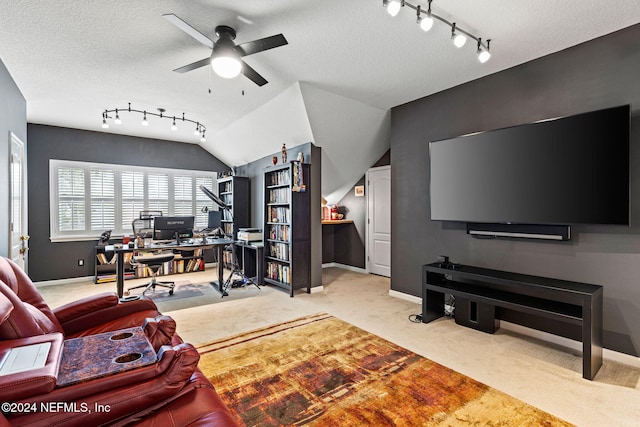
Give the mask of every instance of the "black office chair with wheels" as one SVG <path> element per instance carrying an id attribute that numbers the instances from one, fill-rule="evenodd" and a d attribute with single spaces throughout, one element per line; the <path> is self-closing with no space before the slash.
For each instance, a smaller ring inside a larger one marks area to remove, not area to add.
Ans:
<path id="1" fill-rule="evenodd" d="M 173 295 L 175 284 L 174 282 L 157 281 L 157 276 L 164 263 L 171 262 L 175 257 L 173 253 L 162 253 L 158 254 L 132 256 L 131 263 L 132 265 L 141 264 L 150 269 L 152 273 L 152 278 L 151 282 L 145 284 L 132 287 L 126 290 L 125 295 L 129 295 L 131 290 L 135 289 L 144 288 L 142 295 L 143 295 L 150 289 L 155 290 L 156 286 L 164 287 L 169 289 L 169 295 Z"/>

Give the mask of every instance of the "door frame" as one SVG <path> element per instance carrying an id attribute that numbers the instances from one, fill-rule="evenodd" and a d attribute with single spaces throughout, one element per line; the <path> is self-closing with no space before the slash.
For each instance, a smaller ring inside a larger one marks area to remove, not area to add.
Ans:
<path id="1" fill-rule="evenodd" d="M 367 273 L 370 273 L 370 226 L 369 195 L 370 197 L 369 180 L 370 172 L 380 171 L 388 169 L 391 174 L 391 165 L 380 166 L 371 168 L 366 171 L 365 176 L 366 214 L 366 220 L 365 227 L 366 225 L 365 242 L 365 267 Z"/>
<path id="2" fill-rule="evenodd" d="M 27 170 L 26 145 L 14 132 L 9 131 L 8 163 L 9 175 L 8 201 L 9 213 L 8 254 L 9 258 L 13 259 L 15 255 L 13 252 L 14 245 L 19 242 L 14 242 L 13 221 L 13 210 L 14 206 L 13 193 L 13 175 L 11 172 L 11 166 L 13 161 L 12 157 L 14 153 L 13 149 L 14 143 L 20 146 L 22 158 L 21 157 L 22 169 L 21 184 L 20 188 L 21 196 L 21 212 L 22 216 L 21 220 L 22 228 L 20 235 L 20 244 L 23 267 L 26 273 L 28 266 L 28 234 L 27 211 L 28 207 L 27 200 Z"/>

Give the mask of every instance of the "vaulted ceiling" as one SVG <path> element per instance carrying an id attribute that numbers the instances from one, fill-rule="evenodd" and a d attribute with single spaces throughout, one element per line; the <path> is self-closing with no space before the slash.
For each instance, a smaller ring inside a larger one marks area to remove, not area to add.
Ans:
<path id="1" fill-rule="evenodd" d="M 428 34 L 418 28 L 414 11 L 406 7 L 395 18 L 389 17 L 379 0 L 281 0 L 259 1 L 215 0 L 76 1 L 72 0 L 0 0 L 0 56 L 26 99 L 28 122 L 196 143 L 192 126 L 180 126 L 177 132 L 168 131 L 168 124 L 151 122 L 151 127 L 141 127 L 137 116 L 104 130 L 100 128 L 102 111 L 131 104 L 135 108 L 154 111 L 161 106 L 169 115 L 186 116 L 207 125 L 207 141 L 201 145 L 228 165 L 239 165 L 277 151 L 283 142 L 292 145 L 311 141 L 322 147 L 336 171 L 342 169 L 345 162 L 362 175 L 368 166 L 361 153 L 383 149 L 375 129 L 388 126 L 387 109 L 528 61 L 640 22 L 638 0 L 565 0 L 561 1 L 491 0 L 434 0 L 433 11 L 477 36 L 491 39 L 492 59 L 483 65 L 476 59 L 474 42 L 456 50 L 450 41 L 450 28 L 437 22 Z M 174 13 L 214 41 L 216 25 L 229 25 L 237 30 L 237 44 L 281 33 L 288 39 L 288 45 L 246 57 L 246 62 L 270 82 L 260 88 L 242 76 L 229 81 L 216 76 L 208 66 L 181 75 L 171 70 L 209 56 L 210 50 L 162 18 L 163 14 Z M 280 122 L 268 124 L 273 128 L 289 129 L 292 115 L 307 116 L 309 132 L 286 141 L 266 136 L 261 113 Z M 293 115 L 273 114 L 290 90 L 299 91 Z M 352 102 L 365 117 L 356 113 L 350 126 L 346 105 Z M 350 127 L 339 144 L 332 128 Z M 412 4 L 427 5 L 427 0 L 413 0 Z M 339 185 L 333 182 L 327 191 L 335 191 Z"/>

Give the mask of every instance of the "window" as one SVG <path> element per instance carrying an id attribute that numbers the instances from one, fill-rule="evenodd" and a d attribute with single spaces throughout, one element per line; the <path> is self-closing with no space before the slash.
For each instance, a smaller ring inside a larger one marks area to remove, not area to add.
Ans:
<path id="1" fill-rule="evenodd" d="M 132 233 L 132 222 L 142 210 L 160 210 L 165 215 L 192 215 L 196 217 L 196 228 L 204 228 L 207 224 L 207 214 L 202 212 L 203 207 L 211 207 L 211 202 L 198 187 L 202 185 L 217 193 L 215 182 L 215 172 L 201 171 L 178 170 L 57 160 L 50 160 L 50 173 L 51 241 L 87 240 L 96 239 L 103 231 L 112 230 L 112 237 Z"/>

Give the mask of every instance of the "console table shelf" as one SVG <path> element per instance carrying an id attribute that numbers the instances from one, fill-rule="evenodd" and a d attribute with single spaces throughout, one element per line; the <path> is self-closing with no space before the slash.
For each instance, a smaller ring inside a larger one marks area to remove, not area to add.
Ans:
<path id="1" fill-rule="evenodd" d="M 444 296 L 449 293 L 462 301 L 461 317 L 473 313 L 472 319 L 461 318 L 456 308 L 456 322 L 486 332 L 494 332 L 498 319 L 503 319 L 583 342 L 583 377 L 592 380 L 602 364 L 602 316 L 603 286 L 481 268 L 451 264 L 432 263 L 423 266 L 423 284 L 422 321 L 427 323 L 444 315 Z"/>

